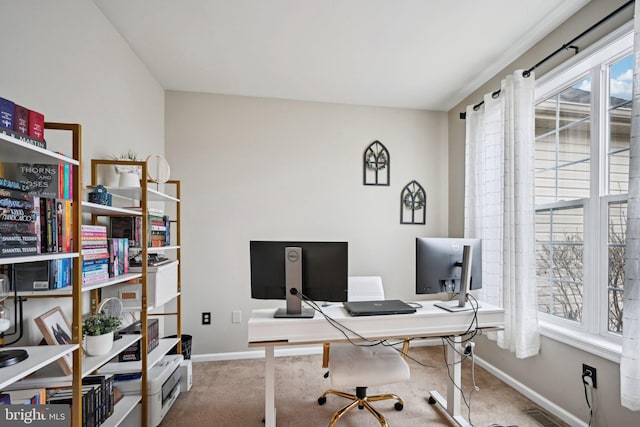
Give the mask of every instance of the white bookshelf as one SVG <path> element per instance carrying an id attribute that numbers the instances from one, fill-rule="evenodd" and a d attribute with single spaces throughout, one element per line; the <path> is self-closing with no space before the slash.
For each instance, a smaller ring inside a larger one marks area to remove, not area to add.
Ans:
<path id="1" fill-rule="evenodd" d="M 28 358 L 16 364 L 0 369 L 0 390 L 3 390 L 33 373 L 38 372 L 48 365 L 57 365 L 57 360 L 69 354 L 79 347 L 76 343 L 69 345 L 50 345 L 38 346 L 16 347 L 8 347 L 11 349 L 25 349 L 28 353 Z"/>
<path id="2" fill-rule="evenodd" d="M 72 376 L 63 374 L 60 367 L 54 363 L 39 370 L 27 378 L 13 384 L 9 387 L 10 389 L 23 388 L 56 387 L 71 385 L 72 381 Z M 108 362 L 125 349 L 140 339 L 140 335 L 123 335 L 121 339 L 116 340 L 111 351 L 104 355 L 98 356 L 84 356 L 82 366 L 82 377 L 87 376 L 100 367 Z M 41 346 L 44 347 L 60 347 L 58 346 Z"/>
<path id="3" fill-rule="evenodd" d="M 125 395 L 116 403 L 113 414 L 104 421 L 101 427 L 115 427 L 121 424 L 129 415 L 136 407 L 141 400 L 141 395 Z"/>

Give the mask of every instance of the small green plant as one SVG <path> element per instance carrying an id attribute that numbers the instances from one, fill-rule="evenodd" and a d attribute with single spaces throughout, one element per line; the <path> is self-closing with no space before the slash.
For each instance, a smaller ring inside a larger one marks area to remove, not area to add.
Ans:
<path id="1" fill-rule="evenodd" d="M 94 315 L 90 316 L 83 321 L 83 335 L 96 336 L 102 335 L 111 332 L 116 331 L 121 325 L 121 318 L 112 316 L 102 311 Z"/>
<path id="2" fill-rule="evenodd" d="M 122 153 L 119 155 L 114 155 L 112 156 L 114 160 L 121 160 L 138 161 L 138 156 L 136 152 L 130 149 L 126 152 Z"/>

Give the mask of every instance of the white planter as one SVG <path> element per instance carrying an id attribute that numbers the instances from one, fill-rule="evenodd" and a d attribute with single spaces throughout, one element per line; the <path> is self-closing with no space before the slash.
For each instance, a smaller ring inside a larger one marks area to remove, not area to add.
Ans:
<path id="1" fill-rule="evenodd" d="M 140 178 L 137 173 L 129 172 L 119 172 L 119 187 L 140 187 Z"/>
<path id="2" fill-rule="evenodd" d="M 102 355 L 108 353 L 111 349 L 113 345 L 113 332 L 97 336 L 90 336 L 88 335 L 85 337 L 86 341 L 86 352 L 91 356 L 97 356 Z"/>

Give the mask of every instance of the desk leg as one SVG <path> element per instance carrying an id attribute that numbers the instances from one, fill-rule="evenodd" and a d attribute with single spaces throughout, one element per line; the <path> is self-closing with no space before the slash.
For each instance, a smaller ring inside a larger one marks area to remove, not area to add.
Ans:
<path id="1" fill-rule="evenodd" d="M 267 346 L 265 349 L 265 420 L 265 427 L 276 427 L 275 418 L 275 369 L 274 346 Z"/>
<path id="2" fill-rule="evenodd" d="M 429 403 L 433 404 L 437 403 L 443 407 L 449 415 L 459 426 L 466 427 L 472 426 L 461 414 L 462 392 L 456 385 L 461 385 L 461 375 L 462 367 L 461 362 L 462 358 L 460 354 L 462 351 L 461 342 L 462 338 L 457 336 L 453 338 L 454 344 L 449 343 L 447 347 L 447 361 L 451 375 L 452 380 L 450 379 L 447 386 L 447 397 L 446 401 L 438 391 L 430 391 Z"/>

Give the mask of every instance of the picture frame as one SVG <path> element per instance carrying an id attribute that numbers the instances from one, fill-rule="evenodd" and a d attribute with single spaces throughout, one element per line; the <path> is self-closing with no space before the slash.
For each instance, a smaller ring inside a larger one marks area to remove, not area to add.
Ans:
<path id="1" fill-rule="evenodd" d="M 73 344 L 72 337 L 71 327 L 61 307 L 57 306 L 33 319 L 43 335 L 46 344 L 51 345 L 62 345 Z M 65 375 L 72 374 L 73 364 L 72 354 L 68 354 L 57 360 Z"/>

